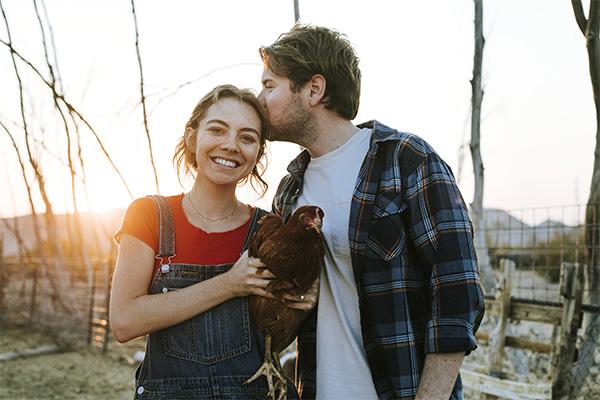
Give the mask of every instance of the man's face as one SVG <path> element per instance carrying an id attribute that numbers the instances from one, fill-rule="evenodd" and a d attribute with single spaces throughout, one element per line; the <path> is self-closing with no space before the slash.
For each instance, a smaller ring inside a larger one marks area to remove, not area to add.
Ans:
<path id="1" fill-rule="evenodd" d="M 314 123 L 313 118 L 303 101 L 302 97 L 303 89 L 298 92 L 294 92 L 291 88 L 291 83 L 289 79 L 275 74 L 266 67 L 262 75 L 262 90 L 258 97 L 260 101 L 267 111 L 267 116 L 271 127 L 269 136 L 269 140 L 274 141 L 286 141 L 296 143 L 306 147 L 314 140 Z"/>

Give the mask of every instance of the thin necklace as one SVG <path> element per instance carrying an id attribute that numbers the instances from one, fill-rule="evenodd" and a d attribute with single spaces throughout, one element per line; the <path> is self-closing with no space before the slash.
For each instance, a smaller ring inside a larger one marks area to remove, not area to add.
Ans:
<path id="1" fill-rule="evenodd" d="M 237 210 L 238 203 L 237 199 L 233 210 L 228 214 L 222 217 L 216 219 L 212 219 L 205 216 L 200 213 L 195 206 L 192 200 L 192 196 L 188 193 L 188 201 L 190 204 L 194 212 L 202 219 L 213 223 L 217 223 L 221 222 L 226 219 L 229 218 L 235 214 Z"/>

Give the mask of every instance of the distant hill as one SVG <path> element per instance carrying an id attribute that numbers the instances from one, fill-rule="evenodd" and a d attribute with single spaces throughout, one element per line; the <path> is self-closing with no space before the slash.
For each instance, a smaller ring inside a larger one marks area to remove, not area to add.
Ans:
<path id="1" fill-rule="evenodd" d="M 108 252 L 114 241 L 112 236 L 120 226 L 125 209 L 117 209 L 98 213 L 81 213 L 80 218 L 84 240 L 88 241 L 92 241 L 98 238 L 97 244 L 102 252 Z M 33 219 L 31 215 L 14 218 L 7 218 L 0 222 L 0 237 L 3 237 L 4 255 L 7 256 L 16 255 L 18 251 L 17 243 L 16 239 L 9 229 L 5 226 L 5 222 L 11 227 L 17 224 L 20 235 L 24 242 L 31 250 L 35 245 L 35 239 L 33 223 Z M 68 236 L 67 232 L 68 220 L 72 216 L 69 214 L 56 214 L 57 233 L 60 240 L 65 240 Z M 45 226 L 43 215 L 38 215 L 41 226 Z M 45 240 L 47 236 L 45 231 L 42 228 L 42 238 Z"/>
<path id="2" fill-rule="evenodd" d="M 557 221 L 551 220 L 547 220 L 539 224 L 533 226 L 526 223 L 515 217 L 506 211 L 497 209 L 485 209 L 484 214 L 485 228 L 487 232 L 488 246 L 493 247 L 518 247 L 539 246 L 555 237 L 576 235 L 579 228 L 575 226 L 569 226 Z"/>

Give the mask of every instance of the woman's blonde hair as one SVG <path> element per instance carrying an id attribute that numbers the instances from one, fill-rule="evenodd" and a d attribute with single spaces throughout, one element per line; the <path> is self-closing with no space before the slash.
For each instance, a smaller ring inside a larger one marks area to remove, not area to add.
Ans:
<path id="1" fill-rule="evenodd" d="M 206 115 L 208 109 L 222 99 L 230 98 L 237 99 L 243 103 L 252 107 L 256 112 L 259 117 L 261 123 L 259 145 L 259 150 L 256 164 L 251 173 L 241 183 L 249 181 L 253 189 L 261 196 L 265 194 L 268 188 L 268 184 L 261 178 L 266 168 L 265 151 L 266 138 L 268 133 L 268 121 L 266 117 L 264 109 L 253 92 L 247 89 L 240 89 L 232 85 L 221 85 L 214 88 L 201 99 L 195 107 L 190 117 L 185 126 L 184 134 L 179 140 L 176 146 L 175 153 L 173 157 L 173 161 L 179 178 L 181 178 L 180 172 L 194 176 L 198 169 L 195 153 L 195 138 L 188 147 L 185 132 L 189 127 L 195 131 L 198 127 L 200 122 Z"/>

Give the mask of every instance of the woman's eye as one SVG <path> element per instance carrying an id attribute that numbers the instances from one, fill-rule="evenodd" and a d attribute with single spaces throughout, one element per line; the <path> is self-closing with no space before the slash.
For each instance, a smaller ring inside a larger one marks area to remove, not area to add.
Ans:
<path id="1" fill-rule="evenodd" d="M 242 136 L 241 139 L 242 142 L 245 143 L 249 144 L 256 143 L 257 139 L 255 137 L 251 136 Z"/>
<path id="2" fill-rule="evenodd" d="M 223 133 L 223 129 L 222 129 L 218 127 L 209 127 L 208 130 L 211 133 L 215 134 L 219 134 Z"/>

